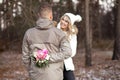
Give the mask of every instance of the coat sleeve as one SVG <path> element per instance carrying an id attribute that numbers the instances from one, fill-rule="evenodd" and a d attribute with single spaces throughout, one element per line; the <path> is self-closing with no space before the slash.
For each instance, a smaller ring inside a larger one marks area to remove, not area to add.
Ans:
<path id="1" fill-rule="evenodd" d="M 30 63 L 30 56 L 29 52 L 28 39 L 27 33 L 26 33 L 23 39 L 22 48 L 22 59 L 24 64 L 26 68 L 28 68 Z"/>
<path id="2" fill-rule="evenodd" d="M 71 35 L 70 44 L 72 51 L 72 56 L 73 58 L 76 54 L 77 44 L 77 35 L 75 34 L 73 35 Z"/>
<path id="3" fill-rule="evenodd" d="M 70 44 L 66 36 L 65 36 L 61 39 L 60 46 L 60 52 L 50 54 L 50 61 L 55 62 L 63 61 L 63 60 L 68 58 L 72 55 L 72 51 L 70 45 Z"/>

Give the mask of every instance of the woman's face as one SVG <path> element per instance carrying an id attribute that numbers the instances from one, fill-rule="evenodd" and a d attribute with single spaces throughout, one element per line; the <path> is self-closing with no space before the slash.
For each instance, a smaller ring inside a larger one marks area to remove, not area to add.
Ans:
<path id="1" fill-rule="evenodd" d="M 70 19 L 66 16 L 65 15 L 62 19 L 61 17 L 60 23 L 60 27 L 65 30 L 66 30 L 69 24 L 68 19 Z"/>

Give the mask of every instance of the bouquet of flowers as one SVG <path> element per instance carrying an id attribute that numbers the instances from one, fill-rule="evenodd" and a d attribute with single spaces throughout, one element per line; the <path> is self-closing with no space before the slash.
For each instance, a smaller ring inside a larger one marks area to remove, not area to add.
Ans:
<path id="1" fill-rule="evenodd" d="M 48 66 L 49 62 L 49 59 L 48 50 L 44 49 L 42 50 L 38 50 L 37 52 L 33 53 L 33 59 L 35 62 L 36 66 L 42 68 Z"/>

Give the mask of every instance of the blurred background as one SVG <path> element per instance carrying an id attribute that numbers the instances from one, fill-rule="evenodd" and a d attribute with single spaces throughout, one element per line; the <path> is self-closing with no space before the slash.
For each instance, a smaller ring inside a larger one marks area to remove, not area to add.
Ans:
<path id="1" fill-rule="evenodd" d="M 0 50 L 17 49 L 17 47 L 21 46 L 21 43 L 24 33 L 28 28 L 33 27 L 35 26 L 35 22 L 37 18 L 37 12 L 36 14 L 37 8 L 40 2 L 45 1 L 45 0 L 6 0 L 0 0 Z M 89 24 L 90 28 L 92 31 L 92 42 L 93 48 L 111 49 L 113 48 L 114 30 L 115 24 L 116 8 L 117 4 L 115 0 L 90 0 L 89 5 Z M 54 20 L 58 22 L 63 14 L 67 12 L 71 12 L 72 13 L 81 15 L 82 19 L 82 22 L 78 23 L 75 23 L 77 26 L 79 30 L 78 37 L 78 47 L 84 47 L 85 35 L 85 0 L 46 0 L 46 1 L 50 2 L 53 6 L 53 10 Z"/>

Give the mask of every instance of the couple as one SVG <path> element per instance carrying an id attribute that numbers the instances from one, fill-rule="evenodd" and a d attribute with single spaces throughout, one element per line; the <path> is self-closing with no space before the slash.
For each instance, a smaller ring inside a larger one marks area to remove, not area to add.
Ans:
<path id="1" fill-rule="evenodd" d="M 71 13 L 66 13 L 61 17 L 60 21 L 57 26 L 57 29 L 54 25 L 54 22 L 52 21 L 53 17 L 52 12 L 52 6 L 49 4 L 45 2 L 41 3 L 39 8 L 38 11 L 38 15 L 39 17 L 36 23 L 36 27 L 29 29 L 26 32 L 23 39 L 22 51 L 23 55 L 22 56 L 23 61 L 29 73 L 30 79 L 31 80 L 75 80 L 74 74 L 73 73 L 74 67 L 72 59 L 72 57 L 76 54 L 77 40 L 76 33 L 77 35 L 77 29 L 74 25 L 74 22 L 79 22 L 81 21 L 81 17 L 79 15 L 75 15 Z M 49 65 L 41 68 L 37 66 L 35 66 L 36 61 L 33 60 L 32 55 L 39 50 L 44 50 L 42 49 L 46 49 L 48 53 L 48 55 L 46 55 Z"/>

